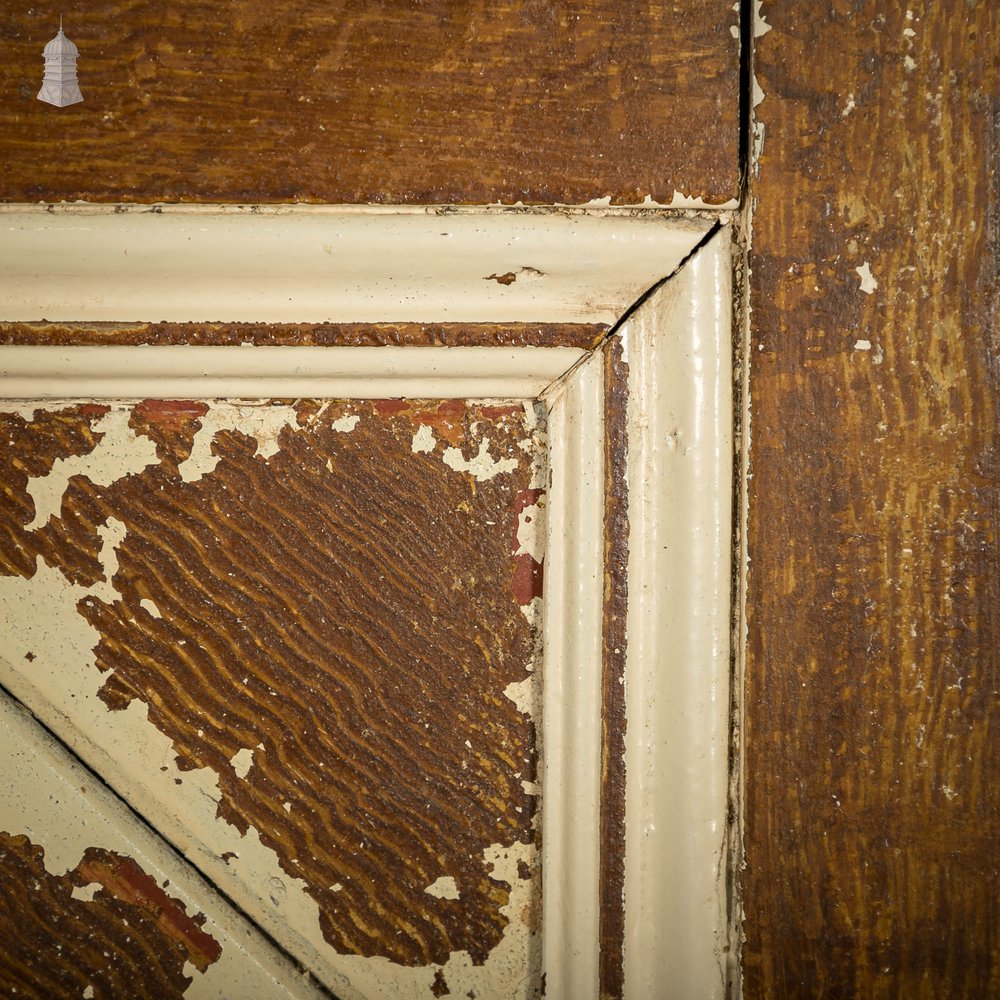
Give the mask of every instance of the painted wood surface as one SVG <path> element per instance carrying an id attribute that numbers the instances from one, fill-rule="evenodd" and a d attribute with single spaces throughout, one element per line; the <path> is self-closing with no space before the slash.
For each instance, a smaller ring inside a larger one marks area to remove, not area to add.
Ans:
<path id="1" fill-rule="evenodd" d="M 759 105 L 752 262 L 750 506 L 746 747 L 745 997 L 981 998 L 1000 995 L 1000 913 L 997 859 L 1000 828 L 997 680 L 1000 673 L 1000 414 L 998 296 L 1000 125 L 1000 8 L 988 1 L 963 5 L 827 1 L 818 5 L 765 4 L 757 30 L 756 76 L 765 97 Z"/>
<path id="2" fill-rule="evenodd" d="M 719 204 L 737 196 L 738 66 L 737 16 L 728 0 L 689 0 L 681 5 L 583 0 L 560 6 L 524 0 L 505 4 L 350 0 L 331 5 L 313 0 L 245 1 L 223 6 L 195 0 L 163 7 L 140 0 L 73 1 L 62 8 L 67 34 L 79 48 L 78 71 L 84 102 L 58 109 L 35 100 L 42 76 L 42 47 L 56 33 L 58 14 L 36 7 L 7 7 L 0 17 L 5 56 L 0 63 L 0 198 L 11 200 L 465 203 L 581 203 L 610 196 L 614 203 L 671 202 L 675 193 Z"/>
<path id="3" fill-rule="evenodd" d="M 0 994 L 32 1000 L 175 1000 L 229 1000 L 236 997 L 265 997 L 271 1000 L 317 1000 L 326 994 L 281 954 L 150 830 L 92 774 L 79 765 L 26 711 L 0 692 L 0 746 L 5 762 L 0 806 Z"/>
<path id="4" fill-rule="evenodd" d="M 538 686 L 533 678 L 545 484 L 541 425 L 533 405 L 384 401 L 247 405 L 149 400 L 142 403 L 29 407 L 4 413 L 0 435 L 2 662 L 4 682 L 176 843 L 251 914 L 342 996 L 441 995 L 447 987 L 483 997 L 533 996 L 540 990 L 534 720 Z"/>

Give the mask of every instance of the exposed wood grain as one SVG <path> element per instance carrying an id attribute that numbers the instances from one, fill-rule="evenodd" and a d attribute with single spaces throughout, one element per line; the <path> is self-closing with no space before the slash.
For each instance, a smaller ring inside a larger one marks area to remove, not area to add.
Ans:
<path id="1" fill-rule="evenodd" d="M 203 972 L 222 955 L 220 944 L 200 927 L 203 917 L 191 916 L 130 859 L 103 849 L 89 848 L 76 869 L 59 876 L 51 875 L 44 867 L 44 845 L 33 845 L 26 836 L 0 833 L 0 885 L 0 988 L 5 996 L 45 1000 L 79 1000 L 80 996 L 103 1000 L 129 996 L 141 1000 L 167 1000 L 181 997 L 193 981 L 183 973 L 187 961 Z"/>
<path id="2" fill-rule="evenodd" d="M 625 929 L 623 908 L 625 832 L 625 763 L 626 710 L 624 682 L 627 645 L 627 622 L 629 531 L 628 511 L 627 434 L 628 365 L 624 360 L 621 339 L 613 336 L 604 347 L 605 369 L 605 445 L 604 599 L 602 745 L 601 842 L 600 992 L 602 1000 L 620 1000 L 624 987 L 623 953 Z"/>
<path id="3" fill-rule="evenodd" d="M 606 324 L 585 324 L 485 323 L 401 324 L 335 323 L 313 324 L 181 323 L 89 324 L 77 323 L 9 323 L 0 323 L 0 345 L 52 344 L 60 346 L 170 344 L 235 345 L 246 343 L 273 346 L 568 346 L 589 349 L 595 346 L 607 330 Z"/>
<path id="4" fill-rule="evenodd" d="M 750 1000 L 775 997 L 978 998 L 1000 995 L 1000 820 L 997 686 L 1000 681 L 1000 410 L 998 304 L 1000 209 L 1000 8 L 993 2 L 950 4 L 825 1 L 817 6 L 765 5 L 773 29 L 758 40 L 757 75 L 765 97 L 758 110 L 763 129 L 752 252 L 750 567 L 748 604 L 745 995 Z M 878 286 L 863 283 L 866 263 Z"/>
<path id="5" fill-rule="evenodd" d="M 31 576 L 37 553 L 85 586 L 103 579 L 101 525 L 119 523 L 125 538 L 116 545 L 115 601 L 88 594 L 75 607 L 99 634 L 94 664 L 106 677 L 100 696 L 115 711 L 137 699 L 148 706 L 148 720 L 171 739 L 181 771 L 207 767 L 219 776 L 219 815 L 243 833 L 254 827 L 290 879 L 301 879 L 318 906 L 324 937 L 338 952 L 388 958 L 406 966 L 446 962 L 451 952 L 465 951 L 480 965 L 504 934 L 510 886 L 491 876 L 490 848 L 536 843 L 534 726 L 505 689 L 529 679 L 537 637 L 523 609 L 541 593 L 541 567 L 518 550 L 525 510 L 540 497 L 533 465 L 544 460 L 522 405 L 391 401 L 301 402 L 266 456 L 258 440 L 239 430 L 218 430 L 211 445 L 218 464 L 194 478 L 178 469 L 211 411 L 208 403 L 148 401 L 130 409 L 129 427 L 155 441 L 159 461 L 104 487 L 79 474 L 68 481 L 59 515 L 34 532 L 24 477 L 11 480 L 7 573 Z M 37 410 L 32 421 L 8 414 L 11 468 L 31 459 L 43 474 L 55 453 L 88 452 L 99 416 L 73 407 L 55 414 Z M 460 463 L 484 449 L 504 470 L 465 472 Z M 439 878 L 454 878 L 458 899 L 427 893 Z"/>
<path id="6" fill-rule="evenodd" d="M 506 4 L 352 0 L 212 3 L 190 0 L 165 7 L 145 0 L 73 0 L 62 7 L 67 35 L 78 45 L 83 103 L 59 110 L 35 99 L 42 77 L 42 48 L 58 28 L 58 11 L 9 4 L 0 16 L 4 51 L 0 74 L 0 198 L 13 201 L 47 200 L 392 203 L 580 203 L 609 195 L 614 202 L 670 201 L 675 190 L 719 204 L 737 195 L 738 44 L 731 31 L 737 20 L 729 0 L 689 0 L 681 5 L 583 0 L 561 5 L 519 0 Z"/>

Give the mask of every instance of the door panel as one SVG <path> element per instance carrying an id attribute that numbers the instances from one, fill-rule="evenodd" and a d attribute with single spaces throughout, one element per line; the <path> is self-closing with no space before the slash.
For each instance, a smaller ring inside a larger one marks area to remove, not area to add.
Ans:
<path id="1" fill-rule="evenodd" d="M 4 414 L 3 674 L 4 682 L 259 922 L 335 990 L 367 996 L 462 987 L 482 997 L 530 996 L 540 990 L 535 736 L 537 612 L 540 597 L 545 475 L 544 422 L 532 402 L 303 401 L 248 406 L 221 401 L 147 402 L 31 407 Z"/>

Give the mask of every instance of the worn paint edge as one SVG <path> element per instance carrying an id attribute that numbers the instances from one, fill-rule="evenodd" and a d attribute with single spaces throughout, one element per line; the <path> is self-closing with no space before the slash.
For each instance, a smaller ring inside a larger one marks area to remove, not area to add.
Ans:
<path id="1" fill-rule="evenodd" d="M 465 398 L 534 397 L 587 354 L 583 349 L 562 347 L 475 348 L 375 347 L 197 346 L 66 346 L 0 346 L 0 399 L 48 399 L 237 398 Z"/>
<path id="2" fill-rule="evenodd" d="M 675 269 L 715 223 L 717 216 L 668 217 L 658 214 L 519 213 L 283 212 L 184 212 L 167 206 L 154 211 L 49 211 L 39 207 L 0 212 L 0 270 L 6 278 L 0 290 L 0 321 L 107 322 L 209 321 L 218 322 L 516 322 L 613 322 L 650 286 Z"/>
<path id="3" fill-rule="evenodd" d="M 542 723 L 543 965 L 548 1000 L 591 1000 L 598 995 L 600 904 L 600 759 L 603 593 L 604 439 L 604 357 L 596 350 L 574 373 L 551 403 L 549 422 L 551 482 L 548 495 L 548 528 L 544 597 L 544 666 Z"/>
<path id="4" fill-rule="evenodd" d="M 660 293 L 647 301 L 623 327 L 629 371 L 629 503 L 630 537 L 626 708 L 625 997 L 673 996 L 720 1000 L 725 995 L 727 956 L 727 874 L 732 504 L 731 248 L 728 226 L 694 255 Z"/>
<path id="5" fill-rule="evenodd" d="M 1 824 L 14 834 L 26 833 L 33 842 L 56 856 L 52 839 L 76 838 L 81 845 L 78 853 L 62 846 L 76 859 L 90 846 L 109 849 L 132 859 L 185 906 L 188 913 L 204 912 L 208 918 L 204 930 L 222 943 L 221 967 L 196 976 L 184 995 L 192 1000 L 218 998 L 225 991 L 255 995 L 313 1000 L 325 996 L 243 916 L 229 906 L 193 867 L 172 851 L 160 837 L 136 820 L 132 812 L 5 693 L 0 690 L 0 746 L 5 746 L 8 761 L 23 752 L 28 759 L 5 771 Z M 232 957 L 233 948 L 239 949 L 239 958 Z"/>

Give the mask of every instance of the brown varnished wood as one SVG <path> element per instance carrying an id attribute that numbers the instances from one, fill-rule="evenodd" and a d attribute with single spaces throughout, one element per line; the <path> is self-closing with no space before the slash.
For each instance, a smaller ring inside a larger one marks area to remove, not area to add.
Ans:
<path id="1" fill-rule="evenodd" d="M 59 12 L 8 4 L 0 18 L 5 53 L 0 68 L 0 196 L 4 200 L 399 203 L 580 203 L 609 195 L 615 203 L 670 201 L 675 190 L 719 204 L 736 195 L 738 183 L 738 43 L 730 30 L 738 22 L 729 0 L 687 0 L 682 4 L 579 0 L 563 5 L 517 0 L 506 4 L 391 1 L 242 0 L 224 5 L 192 0 L 165 6 L 142 0 L 72 0 L 62 6 L 67 35 L 80 47 L 78 72 L 85 103 L 59 109 L 36 100 L 43 70 L 42 47 L 56 33 Z"/>
<path id="2" fill-rule="evenodd" d="M 627 648 L 628 557 L 629 547 L 627 440 L 628 368 L 619 336 L 609 338 L 602 349 L 605 363 L 604 454 L 605 480 L 604 559 L 604 620 L 603 624 L 601 848 L 600 993 L 602 1000 L 620 1000 L 623 989 L 624 908 L 622 904 L 624 885 L 625 815 L 625 770 L 624 759 L 626 724 L 624 677 Z"/>
<path id="3" fill-rule="evenodd" d="M 483 323 L 470 324 L 452 323 L 435 324 L 301 323 L 270 324 L 252 323 L 132 323 L 128 324 L 28 323 L 0 322 L 0 345 L 54 345 L 67 346 L 196 344 L 203 345 L 338 346 L 565 346 L 592 349 L 608 330 L 607 324 Z"/>
<path id="4" fill-rule="evenodd" d="M 223 953 L 220 944 L 202 929 L 203 915 L 191 916 L 131 859 L 103 849 L 88 848 L 76 868 L 60 876 L 51 875 L 44 867 L 44 845 L 32 843 L 26 836 L 0 832 L 0 987 L 4 996 L 41 1000 L 77 1000 L 84 995 L 103 1000 L 128 996 L 141 1000 L 179 1000 L 193 980 L 183 972 L 187 961 L 203 973 Z M 73 890 L 91 885 L 93 899 L 73 898 Z"/>
<path id="5" fill-rule="evenodd" d="M 28 576 L 33 574 L 38 556 L 45 551 L 50 559 L 58 558 L 39 534 L 26 531 L 24 527 L 32 522 L 35 511 L 27 486 L 29 478 L 40 477 L 49 473 L 57 460 L 74 455 L 88 455 L 100 439 L 92 425 L 109 410 L 103 404 L 83 404 L 63 408 L 57 413 L 38 411 L 34 414 L 0 413 L 0 574 Z M 73 582 L 92 583 L 101 577 L 99 568 L 81 572 L 78 559 L 73 558 L 72 566 L 62 563 L 63 570 Z"/>
<path id="6" fill-rule="evenodd" d="M 414 965 L 446 962 L 450 953 L 466 950 L 479 965 L 504 934 L 510 886 L 495 878 L 485 851 L 536 841 L 534 724 L 504 692 L 510 684 L 526 680 L 537 637 L 521 609 L 541 592 L 541 567 L 518 550 L 519 513 L 541 496 L 530 480 L 536 451 L 522 404 L 386 401 L 298 402 L 296 427 L 282 430 L 275 455 L 257 456 L 257 441 L 238 431 L 220 431 L 213 440 L 218 465 L 191 483 L 178 472 L 210 403 L 148 401 L 131 408 L 130 427 L 155 441 L 159 462 L 105 487 L 75 476 L 65 494 L 61 514 L 35 533 L 25 530 L 33 515 L 22 477 L 10 480 L 6 572 L 30 577 L 37 554 L 84 586 L 102 578 L 100 526 L 113 517 L 127 528 L 113 581 L 120 601 L 83 597 L 76 610 L 98 631 L 94 669 L 105 676 L 100 695 L 112 712 L 137 699 L 148 704 L 150 722 L 172 739 L 181 771 L 209 766 L 219 777 L 221 817 L 244 833 L 253 826 L 290 878 L 302 879 L 319 908 L 322 932 L 336 950 Z M 105 410 L 6 415 L 13 469 L 29 455 L 42 472 L 56 454 L 87 453 L 94 445 L 93 424 Z M 442 461 L 449 446 L 471 458 L 487 438 L 492 458 L 515 459 L 514 469 L 480 481 Z M 443 876 L 454 877 L 461 899 L 436 899 L 426 888 Z M 414 434 L 425 425 L 438 442 L 430 453 L 414 450 Z M 244 749 L 253 749 L 253 768 L 242 778 L 229 761 Z M 360 417 L 350 432 L 333 426 L 346 413 Z M 519 878 L 538 877 L 523 865 Z"/>
<path id="7" fill-rule="evenodd" d="M 754 192 L 750 401 L 752 409 L 748 596 L 746 849 L 744 973 L 746 998 L 982 998 L 1000 995 L 1000 924 L 997 687 L 1000 676 L 1000 471 L 997 301 L 1000 218 L 1000 59 L 997 4 L 826 2 L 816 6 L 764 5 L 772 30 L 758 39 L 756 73 L 765 97 L 757 110 L 765 135 Z M 865 295 L 857 269 L 867 261 L 879 287 Z"/>

